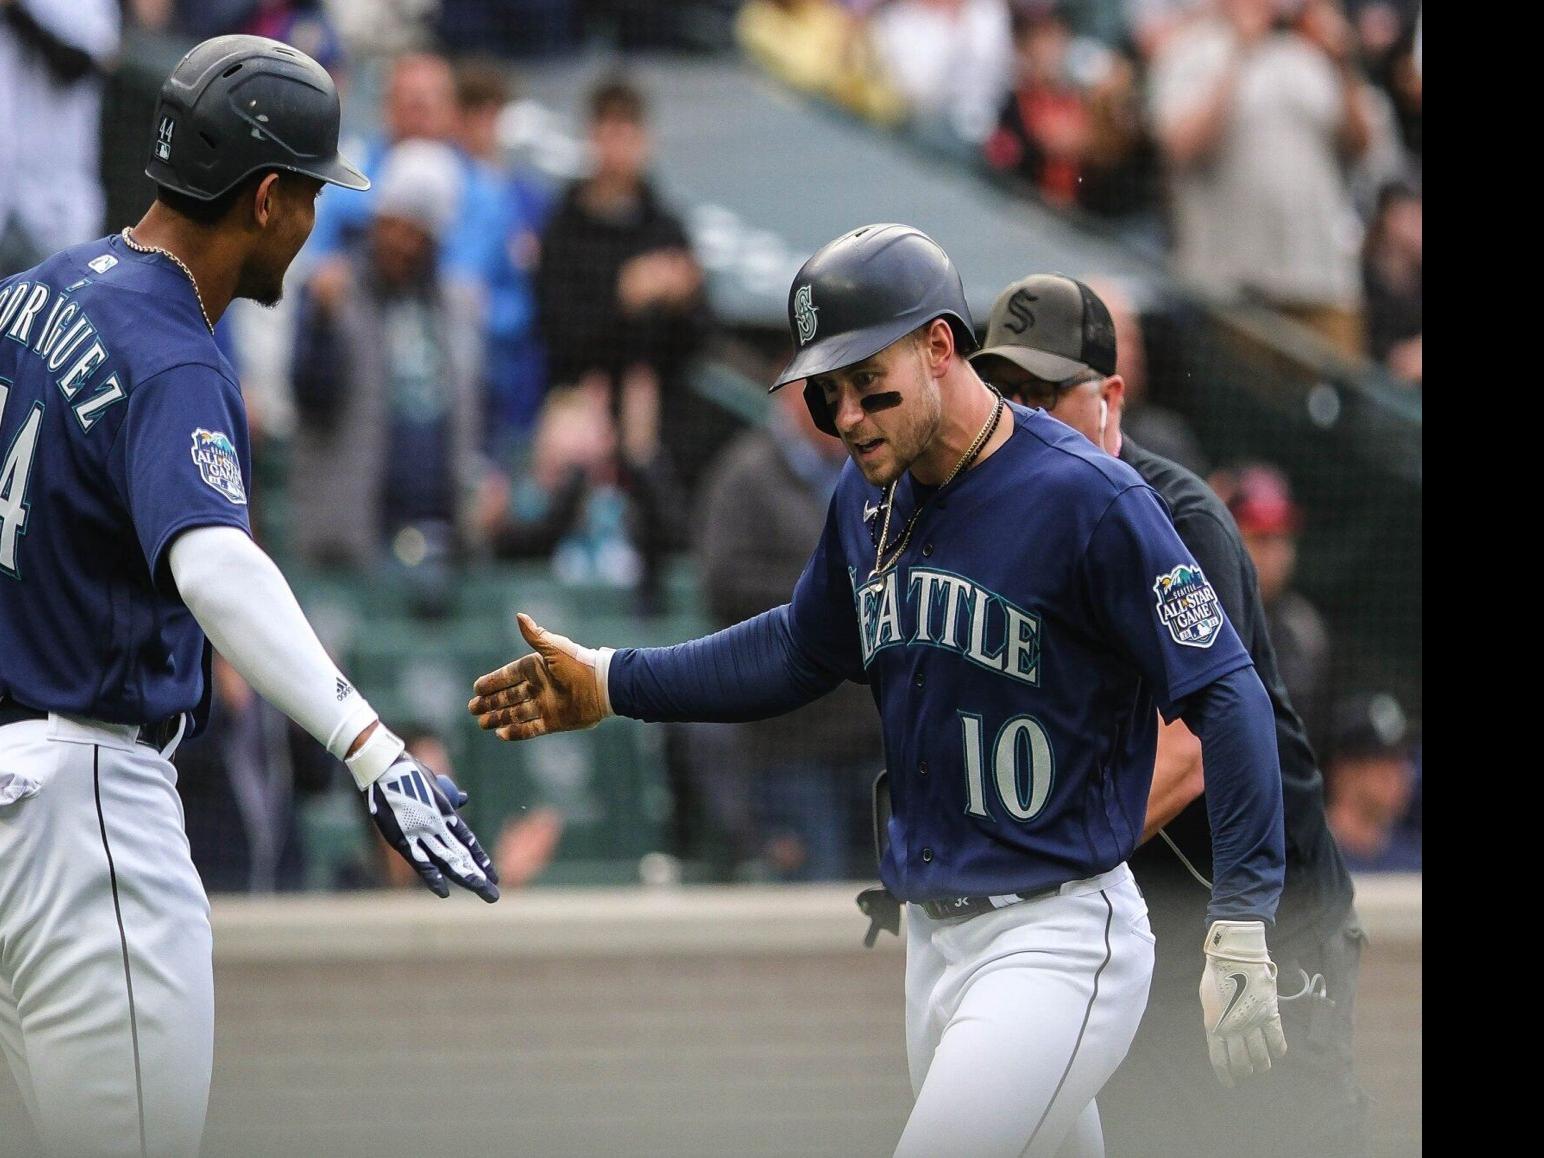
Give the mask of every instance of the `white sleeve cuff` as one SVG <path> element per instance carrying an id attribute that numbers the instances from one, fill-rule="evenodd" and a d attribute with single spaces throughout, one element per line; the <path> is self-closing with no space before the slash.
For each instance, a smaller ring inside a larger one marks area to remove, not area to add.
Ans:
<path id="1" fill-rule="evenodd" d="M 596 650 L 595 668 L 601 706 L 605 716 L 610 716 L 615 714 L 611 704 L 609 692 L 609 667 L 615 648 L 603 647 Z"/>
<path id="2" fill-rule="evenodd" d="M 360 790 L 365 792 L 393 764 L 405 749 L 405 744 L 402 740 L 383 725 L 379 725 L 355 753 L 344 761 Z"/>

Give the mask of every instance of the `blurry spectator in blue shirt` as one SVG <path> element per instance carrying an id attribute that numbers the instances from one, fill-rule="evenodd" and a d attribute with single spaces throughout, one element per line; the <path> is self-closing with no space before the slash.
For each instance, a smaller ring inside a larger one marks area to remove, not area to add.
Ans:
<path id="1" fill-rule="evenodd" d="M 471 59 L 456 67 L 457 139 L 467 159 L 467 188 L 463 195 L 460 251 L 445 256 L 453 274 L 474 280 L 485 296 L 488 347 L 485 361 L 488 391 L 486 443 L 498 462 L 506 464 L 528 439 L 547 386 L 546 358 L 537 323 L 537 304 L 533 279 L 540 252 L 540 236 L 553 200 L 547 186 L 533 174 L 516 170 L 504 161 L 498 139 L 498 118 L 510 99 L 510 83 L 502 66 L 488 59 Z"/>
<path id="2" fill-rule="evenodd" d="M 1396 700 L 1387 693 L 1353 697 L 1337 707 L 1335 735 L 1326 767 L 1327 816 L 1348 867 L 1353 871 L 1420 871 L 1421 864 L 1420 778 L 1418 748 L 1414 745 L 1410 724 Z"/>
<path id="3" fill-rule="evenodd" d="M 356 154 L 361 169 L 373 179 L 379 174 L 384 157 L 395 144 L 409 139 L 453 142 L 457 125 L 454 77 L 447 59 L 435 53 L 410 53 L 399 56 L 392 63 L 382 107 L 383 132 L 364 142 Z M 367 232 L 374 213 L 375 190 L 343 197 L 322 197 L 318 203 L 314 229 L 302 252 L 302 258 L 316 265 L 308 281 L 313 295 L 335 307 L 347 281 L 343 251 Z M 457 248 L 456 232 L 451 230 L 443 244 L 447 256 Z M 454 220 L 463 221 L 459 211 Z"/>

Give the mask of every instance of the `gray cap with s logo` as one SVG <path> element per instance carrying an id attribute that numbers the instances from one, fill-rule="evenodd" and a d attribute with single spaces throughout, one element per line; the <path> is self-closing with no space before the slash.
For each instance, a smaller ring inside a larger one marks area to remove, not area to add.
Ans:
<path id="1" fill-rule="evenodd" d="M 1102 300 L 1082 282 L 1061 274 L 1033 274 L 1011 284 L 999 295 L 992 309 L 983 347 L 970 356 L 972 364 L 988 357 L 1002 357 L 1046 382 L 1061 382 L 1090 369 L 1108 377 L 1116 372 L 1116 335 L 1111 315 Z"/>

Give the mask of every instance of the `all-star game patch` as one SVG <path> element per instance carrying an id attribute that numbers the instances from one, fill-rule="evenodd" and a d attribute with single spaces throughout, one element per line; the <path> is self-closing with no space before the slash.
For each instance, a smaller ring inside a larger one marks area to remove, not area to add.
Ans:
<path id="1" fill-rule="evenodd" d="M 1160 619 L 1176 643 L 1184 646 L 1208 648 L 1215 642 L 1223 622 L 1223 614 L 1217 594 L 1198 566 L 1183 564 L 1155 578 L 1153 589 L 1157 599 L 1157 610 Z"/>
<path id="2" fill-rule="evenodd" d="M 192 433 L 192 457 L 204 482 L 235 505 L 246 505 L 247 501 L 237 452 L 230 438 L 222 432 L 197 428 Z"/>

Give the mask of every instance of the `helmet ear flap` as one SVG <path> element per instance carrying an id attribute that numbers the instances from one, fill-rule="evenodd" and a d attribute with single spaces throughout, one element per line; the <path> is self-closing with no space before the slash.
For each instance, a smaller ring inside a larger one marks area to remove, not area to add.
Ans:
<path id="1" fill-rule="evenodd" d="M 815 426 L 824 433 L 833 437 L 840 437 L 828 404 L 822 391 L 813 382 L 806 382 L 803 393 L 806 404 Z"/>

